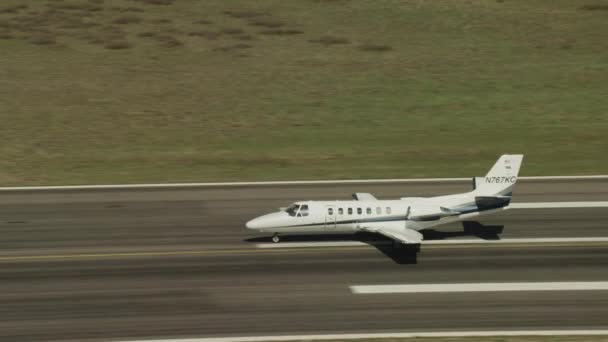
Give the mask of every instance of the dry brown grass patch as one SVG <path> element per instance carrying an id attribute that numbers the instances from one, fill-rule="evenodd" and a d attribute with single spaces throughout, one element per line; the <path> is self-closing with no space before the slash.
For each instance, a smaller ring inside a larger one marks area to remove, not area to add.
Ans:
<path id="1" fill-rule="evenodd" d="M 17 5 L 0 8 L 0 14 L 3 13 L 16 13 L 20 11 L 28 8 L 28 5 L 22 4 L 18 5 Z"/>
<path id="2" fill-rule="evenodd" d="M 214 40 L 220 37 L 222 35 L 218 32 L 210 31 L 192 31 L 187 34 L 190 36 L 192 36 L 203 37 L 210 40 Z"/>
<path id="3" fill-rule="evenodd" d="M 165 27 L 167 28 L 163 28 L 163 32 L 168 33 L 179 34 L 177 35 L 185 34 L 185 32 L 175 27 Z"/>
<path id="4" fill-rule="evenodd" d="M 308 42 L 321 44 L 326 46 L 335 45 L 345 44 L 349 44 L 350 42 L 348 39 L 339 37 L 331 36 L 322 36 L 321 38 L 309 40 L 310 41 Z"/>
<path id="5" fill-rule="evenodd" d="M 122 28 L 114 26 L 104 26 L 100 28 L 100 31 L 106 34 L 117 35 L 125 35 L 126 33 Z"/>
<path id="6" fill-rule="evenodd" d="M 121 42 L 126 41 L 126 32 L 121 29 L 117 27 L 111 26 L 105 26 L 95 33 L 97 34 L 88 40 L 90 44 L 110 45 L 117 42 Z"/>
<path id="7" fill-rule="evenodd" d="M 240 40 L 243 41 L 250 41 L 256 39 L 251 35 L 247 34 L 244 34 L 240 35 L 236 35 L 230 36 L 234 39 Z"/>
<path id="8" fill-rule="evenodd" d="M 108 42 L 109 41 L 103 38 L 103 37 L 91 35 L 92 36 L 89 36 L 87 40 L 89 44 L 98 45 L 102 45 Z"/>
<path id="9" fill-rule="evenodd" d="M 0 32 L 0 39 L 4 40 L 8 40 L 16 38 L 15 37 L 14 35 L 8 32 Z"/>
<path id="10" fill-rule="evenodd" d="M 224 28 L 219 31 L 223 34 L 230 35 L 238 35 L 246 33 L 243 30 L 239 28 Z"/>
<path id="11" fill-rule="evenodd" d="M 173 22 L 169 19 L 165 18 L 156 18 L 158 19 L 153 19 L 149 20 L 150 23 L 165 24 L 171 23 Z"/>
<path id="12" fill-rule="evenodd" d="M 141 32 L 136 35 L 139 37 L 149 38 L 157 36 L 158 34 L 157 32 L 147 31 L 143 32 Z"/>
<path id="13" fill-rule="evenodd" d="M 148 5 L 160 5 L 165 6 L 172 5 L 174 2 L 174 0 L 130 0 L 136 2 L 137 2 Z"/>
<path id="14" fill-rule="evenodd" d="M 141 8 L 135 7 L 129 7 L 113 6 L 115 7 L 111 7 L 111 10 L 115 12 L 122 12 L 120 13 L 129 12 L 143 12 L 145 11 Z"/>
<path id="15" fill-rule="evenodd" d="M 260 34 L 269 35 L 277 35 L 281 36 L 286 35 L 294 35 L 303 34 L 303 31 L 295 29 L 271 29 L 267 30 L 264 30 L 259 32 Z"/>
<path id="16" fill-rule="evenodd" d="M 267 13 L 253 10 L 227 10 L 222 13 L 231 17 L 241 19 L 245 19 L 254 18 L 262 16 L 267 15 Z"/>
<path id="17" fill-rule="evenodd" d="M 587 4 L 582 6 L 579 8 L 583 10 L 594 11 L 608 11 L 608 4 Z"/>
<path id="18" fill-rule="evenodd" d="M 247 44 L 243 43 L 239 43 L 237 44 L 236 44 L 220 47 L 214 49 L 214 51 L 220 51 L 227 52 L 237 50 L 248 49 L 253 47 L 254 46 Z"/>
<path id="19" fill-rule="evenodd" d="M 174 37 L 169 35 L 158 35 L 154 37 L 156 41 L 160 42 L 162 46 L 171 48 L 172 47 L 178 47 L 184 45 L 181 41 Z"/>
<path id="20" fill-rule="evenodd" d="M 93 27 L 100 26 L 100 24 L 96 22 L 88 21 L 84 21 L 81 17 L 73 16 L 75 17 L 66 18 L 62 20 L 58 21 L 58 25 L 55 27 L 62 29 L 67 29 L 71 30 L 78 29 L 85 29 Z"/>
<path id="21" fill-rule="evenodd" d="M 267 19 L 255 19 L 255 20 L 248 21 L 250 25 L 263 27 L 270 28 L 276 28 L 281 27 L 285 25 L 283 22 L 275 20 Z"/>
<path id="22" fill-rule="evenodd" d="M 371 44 L 364 44 L 359 46 L 359 49 L 363 51 L 378 52 L 383 52 L 392 50 L 392 47 L 387 45 Z"/>
<path id="23" fill-rule="evenodd" d="M 139 17 L 134 15 L 124 15 L 126 16 L 122 16 L 114 20 L 113 23 L 123 25 L 135 23 L 139 23 L 143 20 Z"/>
<path id="24" fill-rule="evenodd" d="M 119 40 L 117 41 L 110 41 L 105 43 L 104 46 L 106 49 L 115 50 L 119 50 L 132 48 L 133 46 L 132 44 L 125 40 Z"/>
<path id="25" fill-rule="evenodd" d="M 47 7 L 51 10 L 68 11 L 93 12 L 98 12 L 103 11 L 103 7 L 94 4 L 86 3 L 60 3 L 47 3 Z"/>
<path id="26" fill-rule="evenodd" d="M 56 41 L 54 37 L 49 35 L 36 35 L 29 38 L 28 37 L 28 42 L 32 44 L 39 45 L 52 45 L 56 43 Z"/>

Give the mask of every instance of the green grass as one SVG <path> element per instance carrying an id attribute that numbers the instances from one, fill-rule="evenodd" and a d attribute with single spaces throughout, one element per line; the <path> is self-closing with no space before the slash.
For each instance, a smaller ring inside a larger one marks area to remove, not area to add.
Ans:
<path id="1" fill-rule="evenodd" d="M 189 0 L 37 0 L 24 7 L 22 0 L 3 0 L 0 9 L 0 185 L 211 181 L 461 176 L 482 175 L 501 153 L 525 153 L 523 175 L 608 174 L 608 10 L 603 0 L 410 1 L 304 0 L 299 1 Z"/>

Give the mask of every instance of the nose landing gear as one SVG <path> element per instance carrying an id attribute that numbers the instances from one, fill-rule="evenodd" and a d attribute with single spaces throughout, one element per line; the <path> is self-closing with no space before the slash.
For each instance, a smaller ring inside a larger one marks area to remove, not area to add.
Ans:
<path id="1" fill-rule="evenodd" d="M 273 243 L 277 243 L 280 242 L 280 237 L 278 233 L 275 233 L 272 237 L 272 241 Z"/>

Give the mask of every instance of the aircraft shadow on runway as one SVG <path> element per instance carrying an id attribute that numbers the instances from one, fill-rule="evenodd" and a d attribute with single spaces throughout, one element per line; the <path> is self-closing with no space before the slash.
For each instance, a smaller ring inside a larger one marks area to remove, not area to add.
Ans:
<path id="1" fill-rule="evenodd" d="M 463 231 L 446 232 L 430 229 L 420 231 L 423 235 L 425 240 L 440 240 L 458 237 L 474 236 L 486 240 L 500 240 L 500 235 L 503 231 L 505 226 L 499 225 L 484 225 L 475 221 L 462 221 Z M 381 252 L 393 260 L 396 264 L 417 264 L 417 257 L 420 250 L 420 245 L 404 245 L 396 246 L 393 244 L 377 244 L 369 243 Z"/>
<path id="2" fill-rule="evenodd" d="M 484 225 L 475 221 L 462 221 L 463 231 L 456 231 L 448 232 L 438 231 L 434 229 L 428 229 L 420 231 L 423 235 L 425 240 L 440 240 L 457 237 L 477 237 L 486 240 L 499 240 L 504 228 L 502 225 Z"/>
<path id="3" fill-rule="evenodd" d="M 417 256 L 420 251 L 420 245 L 397 245 L 380 234 L 363 232 L 355 234 L 309 235 L 287 235 L 282 237 L 282 242 L 320 242 L 343 241 L 359 241 L 371 245 L 398 264 L 417 264 Z M 425 240 L 442 240 L 451 238 L 466 237 L 476 237 L 486 240 L 498 240 L 505 227 L 501 225 L 484 225 L 475 221 L 462 221 L 463 231 L 451 231 L 447 232 L 430 229 L 420 231 L 423 235 Z M 267 243 L 271 242 L 271 236 L 259 237 L 245 239 L 244 242 L 255 243 Z"/>

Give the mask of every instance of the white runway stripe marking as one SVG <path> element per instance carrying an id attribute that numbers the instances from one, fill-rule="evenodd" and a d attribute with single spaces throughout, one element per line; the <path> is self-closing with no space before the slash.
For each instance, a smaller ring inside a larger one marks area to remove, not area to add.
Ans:
<path id="1" fill-rule="evenodd" d="M 608 242 L 608 237 L 567 237 L 563 238 L 511 238 L 496 240 L 472 239 L 437 240 L 422 241 L 422 245 L 432 245 L 455 244 L 503 244 L 526 243 L 567 243 L 574 242 L 578 243 L 601 242 Z"/>
<path id="2" fill-rule="evenodd" d="M 493 244 L 542 243 L 581 243 L 604 242 L 608 242 L 608 237 L 568 237 L 564 238 L 515 238 L 495 240 L 473 239 L 434 240 L 430 240 L 422 241 L 422 245 L 449 245 L 472 244 Z M 256 244 L 256 248 L 298 248 L 333 247 L 352 247 L 374 245 L 387 245 L 392 243 L 389 241 L 371 241 L 368 243 L 356 241 L 338 241 L 334 242 L 304 242 L 300 243 L 296 242 L 290 243 L 264 243 Z"/>
<path id="3" fill-rule="evenodd" d="M 521 291 L 571 291 L 598 290 L 608 290 L 608 281 L 598 281 L 596 282 L 543 282 L 509 283 L 466 283 L 444 284 L 419 284 L 397 285 L 363 285 L 349 286 L 353 294 L 377 294 L 400 293 L 440 293 L 463 292 L 498 292 Z"/>
<path id="4" fill-rule="evenodd" d="M 333 334 L 303 335 L 265 336 L 248 336 L 197 338 L 167 339 L 159 340 L 133 340 L 115 341 L 118 342 L 247 342 L 280 341 L 300 341 L 323 340 L 346 340 L 369 339 L 406 338 L 455 338 L 478 337 L 509 336 L 593 336 L 608 335 L 608 330 L 525 330 L 521 331 L 514 330 L 510 331 L 471 331 L 449 332 L 418 332 L 386 333 Z"/>
<path id="5" fill-rule="evenodd" d="M 541 202 L 519 203 L 514 203 L 510 204 L 508 208 L 513 209 L 524 209 L 563 208 L 595 208 L 608 207 L 608 201 L 582 201 L 578 202 Z"/>
<path id="6" fill-rule="evenodd" d="M 62 190 L 80 190 L 103 189 L 131 189 L 154 188 L 178 188 L 201 187 L 249 186 L 299 185 L 352 184 L 375 184 L 398 183 L 419 183 L 442 182 L 471 181 L 470 177 L 468 178 L 426 178 L 404 179 L 380 179 L 358 180 L 328 180 L 306 181 L 278 181 L 256 182 L 229 182 L 207 183 L 166 183 L 144 184 L 115 184 L 95 185 L 39 186 L 11 187 L 0 187 L 0 191 L 29 191 Z M 588 175 L 586 176 L 526 176 L 517 178 L 520 180 L 600 180 L 608 179 L 608 175 Z"/>
<path id="7" fill-rule="evenodd" d="M 376 244 L 376 242 L 367 243 L 356 241 L 339 241 L 333 242 L 304 242 L 300 243 L 296 242 L 290 243 L 264 243 L 256 244 L 256 248 L 303 248 L 326 247 L 343 247 L 366 246 L 372 244 Z M 392 242 L 386 241 L 378 241 L 379 244 L 389 244 Z"/>

